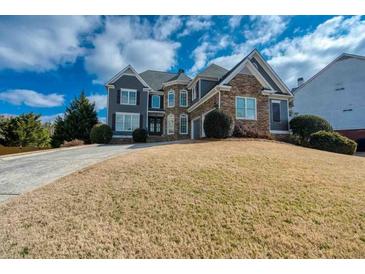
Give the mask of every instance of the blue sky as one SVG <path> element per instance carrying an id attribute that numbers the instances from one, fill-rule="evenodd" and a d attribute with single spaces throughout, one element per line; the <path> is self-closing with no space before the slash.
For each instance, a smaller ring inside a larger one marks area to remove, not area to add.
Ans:
<path id="1" fill-rule="evenodd" d="M 140 16 L 0 16 L 0 114 L 13 115 L 31 111 L 42 114 L 43 121 L 50 121 L 63 112 L 68 103 L 83 90 L 96 105 L 100 119 L 105 119 L 106 95 L 103 84 L 126 65 L 131 64 L 139 72 L 149 69 L 173 71 L 183 68 L 188 75 L 192 76 L 211 63 L 215 63 L 228 69 L 232 67 L 254 48 L 259 49 L 265 58 L 289 87 L 295 87 L 298 76 L 307 79 L 343 52 L 365 55 L 365 18 L 361 16 Z"/>

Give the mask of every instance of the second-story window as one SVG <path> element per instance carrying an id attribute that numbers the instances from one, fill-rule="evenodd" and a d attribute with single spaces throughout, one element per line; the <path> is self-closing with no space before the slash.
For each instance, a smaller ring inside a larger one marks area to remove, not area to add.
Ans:
<path id="1" fill-rule="evenodd" d="M 195 85 L 192 89 L 192 100 L 195 100 L 197 98 L 196 91 Z"/>
<path id="2" fill-rule="evenodd" d="M 174 107 L 175 105 L 175 92 L 172 90 L 171 89 L 168 93 L 168 107 Z"/>
<path id="3" fill-rule="evenodd" d="M 127 105 L 136 105 L 137 103 L 137 92 L 136 90 L 122 89 L 121 88 L 121 93 L 120 104 Z"/>
<path id="4" fill-rule="evenodd" d="M 151 107 L 155 109 L 159 109 L 160 107 L 160 96 L 158 95 L 152 95 L 151 102 Z"/>
<path id="5" fill-rule="evenodd" d="M 187 107 L 188 105 L 188 94 L 186 90 L 181 90 L 180 93 L 180 107 Z"/>

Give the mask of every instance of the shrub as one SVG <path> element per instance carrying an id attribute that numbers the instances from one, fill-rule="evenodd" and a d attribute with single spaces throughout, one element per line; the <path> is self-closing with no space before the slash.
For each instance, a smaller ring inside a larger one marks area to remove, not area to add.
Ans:
<path id="1" fill-rule="evenodd" d="M 139 143 L 145 143 L 147 140 L 147 136 L 148 134 L 146 129 L 140 128 L 138 128 L 133 131 L 133 141 Z"/>
<path id="2" fill-rule="evenodd" d="M 310 135 L 316 132 L 321 131 L 328 131 L 332 132 L 333 130 L 330 124 L 324 119 L 318 116 L 312 115 L 301 115 L 294 117 L 290 122 L 290 127 L 291 129 L 293 134 L 299 136 L 302 141 L 307 142 L 309 141 L 310 137 Z"/>
<path id="3" fill-rule="evenodd" d="M 84 145 L 84 141 L 83 140 L 75 139 L 74 140 L 68 141 L 64 141 L 62 145 L 60 146 L 63 147 L 68 147 L 77 146 Z"/>
<path id="4" fill-rule="evenodd" d="M 204 123 L 204 129 L 205 133 L 208 138 L 226 138 L 229 136 L 231 125 L 231 120 L 229 116 L 223 112 L 222 112 L 218 110 L 213 110 L 205 116 Z"/>
<path id="5" fill-rule="evenodd" d="M 92 127 L 90 134 L 90 139 L 92 143 L 103 144 L 107 144 L 111 141 L 113 133 L 111 128 L 108 125 L 104 124 L 97 124 Z"/>
<path id="6" fill-rule="evenodd" d="M 357 145 L 354 141 L 335 132 L 321 131 L 317 131 L 319 132 L 313 133 L 310 137 L 310 144 L 312 148 L 333 152 L 351 155 L 355 153 Z"/>
<path id="7" fill-rule="evenodd" d="M 361 138 L 356 140 L 358 146 L 357 147 L 357 151 L 364 152 L 365 150 L 365 138 Z"/>
<path id="8" fill-rule="evenodd" d="M 232 136 L 240 138 L 244 137 L 251 138 L 258 138 L 259 136 L 258 132 L 251 129 L 241 121 L 236 121 L 232 135 Z"/>

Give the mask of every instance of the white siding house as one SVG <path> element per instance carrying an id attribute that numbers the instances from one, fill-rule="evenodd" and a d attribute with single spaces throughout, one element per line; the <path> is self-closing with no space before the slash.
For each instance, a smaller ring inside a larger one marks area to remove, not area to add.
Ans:
<path id="1" fill-rule="evenodd" d="M 298 87 L 294 92 L 294 100 L 293 115 L 306 114 L 311 114 L 321 116 L 330 122 L 334 129 L 347 136 L 353 139 L 365 138 L 365 57 L 348 54 L 342 54 L 310 79 Z"/>

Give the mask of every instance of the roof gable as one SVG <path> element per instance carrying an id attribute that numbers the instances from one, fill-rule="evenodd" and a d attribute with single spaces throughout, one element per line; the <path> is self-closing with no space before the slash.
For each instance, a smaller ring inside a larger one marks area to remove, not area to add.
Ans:
<path id="1" fill-rule="evenodd" d="M 114 83 L 124 75 L 127 75 L 134 76 L 141 82 L 143 86 L 148 87 L 150 87 L 141 77 L 135 70 L 131 65 L 129 65 L 123 69 L 118 73 L 110 80 L 104 85 L 106 86 L 111 85 Z"/>
<path id="2" fill-rule="evenodd" d="M 315 74 L 301 85 L 299 87 L 293 88 L 292 92 L 296 93 L 302 89 L 305 86 L 316 78 L 331 67 L 332 66 L 338 62 L 348 59 L 352 59 L 351 58 L 360 60 L 365 61 L 365 56 L 356 55 L 347 53 L 343 53 L 340 55 L 323 68 L 318 72 Z"/>
<path id="3" fill-rule="evenodd" d="M 287 87 L 264 59 L 258 51 L 255 49 L 244 58 L 235 66 L 223 77 L 219 83 L 221 85 L 226 85 L 239 73 L 244 69 L 248 69 L 257 79 L 261 83 L 265 89 L 269 89 L 279 93 L 282 93 L 292 95 L 290 91 Z"/>

